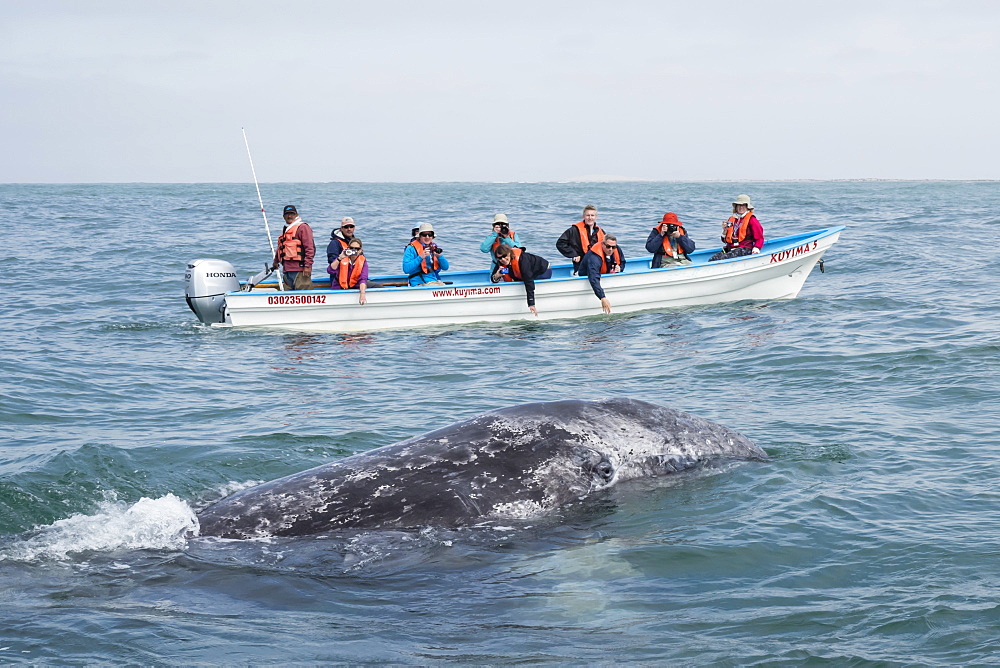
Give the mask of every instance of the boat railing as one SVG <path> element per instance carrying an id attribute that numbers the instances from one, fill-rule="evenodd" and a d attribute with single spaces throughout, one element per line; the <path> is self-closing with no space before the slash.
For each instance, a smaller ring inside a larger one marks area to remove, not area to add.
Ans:
<path id="1" fill-rule="evenodd" d="M 709 258 L 719 251 L 721 246 L 693 251 L 689 256 L 692 262 L 663 268 L 652 268 L 653 255 L 649 255 L 626 259 L 625 274 L 667 271 L 682 271 L 709 264 Z M 761 254 L 769 254 L 798 247 L 809 241 L 832 235 L 844 229 L 843 225 L 831 228 L 772 239 L 764 242 Z M 488 269 L 442 272 L 443 283 L 460 287 L 490 285 L 490 273 Z M 367 289 L 409 289 L 407 276 L 403 274 L 391 275 L 371 276 L 371 284 L 378 284 L 378 288 L 372 285 Z M 572 263 L 551 264 L 552 276 L 548 281 L 577 280 L 586 278 L 573 273 Z M 313 281 L 311 290 L 333 291 L 330 280 Z M 277 278 L 256 285 L 252 290 L 277 290 Z M 724 263 L 740 262 L 751 259 L 752 255 L 718 261 Z M 438 286 L 411 286 L 417 288 L 434 288 Z"/>

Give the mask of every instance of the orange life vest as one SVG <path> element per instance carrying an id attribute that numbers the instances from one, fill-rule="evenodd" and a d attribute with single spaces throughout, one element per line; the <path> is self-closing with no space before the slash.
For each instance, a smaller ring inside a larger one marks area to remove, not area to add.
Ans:
<path id="1" fill-rule="evenodd" d="M 590 242 L 588 229 L 585 221 L 581 221 L 573 225 L 578 228 L 581 244 L 583 254 L 589 251 L 591 246 Z M 597 238 L 596 245 L 600 245 L 603 241 L 605 235 L 603 230 L 595 224 L 595 227 L 597 231 Z"/>
<path id="2" fill-rule="evenodd" d="M 592 252 L 600 258 L 602 263 L 600 273 L 605 274 L 609 273 L 609 268 L 607 265 L 607 260 L 604 253 L 594 250 L 603 246 L 595 245 L 590 252 Z M 614 264 L 613 266 L 621 267 L 624 263 L 620 247 L 616 246 L 612 253 Z"/>
<path id="3" fill-rule="evenodd" d="M 509 282 L 522 280 L 519 264 L 520 256 L 523 250 L 520 248 L 512 248 L 511 262 L 508 266 L 508 272 L 501 274 L 503 280 Z"/>
<path id="4" fill-rule="evenodd" d="M 300 220 L 286 228 L 278 239 L 278 256 L 283 261 L 298 261 L 300 262 L 304 260 L 303 246 L 301 240 L 295 237 L 296 230 L 304 222 Z"/>
<path id="5" fill-rule="evenodd" d="M 338 281 L 342 289 L 348 289 L 356 287 L 363 268 L 366 262 L 366 258 L 362 255 L 353 265 L 348 258 L 341 259 L 338 269 Z"/>
<path id="6" fill-rule="evenodd" d="M 492 245 L 491 249 L 494 255 L 496 250 L 505 238 L 510 238 L 512 241 L 516 233 L 512 230 L 509 230 L 508 234 L 506 237 L 498 235 L 494 241 Z"/>
<path id="7" fill-rule="evenodd" d="M 422 257 L 425 251 L 424 245 L 418 239 L 411 241 L 410 245 L 414 247 L 418 255 L 421 259 L 421 265 L 422 273 L 426 274 L 439 269 L 439 262 L 436 254 L 431 253 L 432 267 L 428 267 L 427 259 L 426 257 Z"/>
<path id="8" fill-rule="evenodd" d="M 739 219 L 734 215 L 727 220 L 728 226 L 725 233 L 724 240 L 727 246 L 737 246 L 745 239 L 750 228 L 749 221 L 754 212 L 748 211 L 743 217 Z"/>
<path id="9" fill-rule="evenodd" d="M 672 243 L 672 238 L 668 235 L 663 235 L 663 250 L 665 255 L 676 258 L 680 257 L 683 254 L 679 242 L 675 247 Z M 683 226 L 678 225 L 678 229 L 682 235 L 686 235 L 686 231 Z"/>

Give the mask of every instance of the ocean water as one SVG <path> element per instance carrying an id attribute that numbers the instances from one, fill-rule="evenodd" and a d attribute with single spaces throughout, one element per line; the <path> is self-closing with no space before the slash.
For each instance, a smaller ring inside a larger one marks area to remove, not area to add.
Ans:
<path id="1" fill-rule="evenodd" d="M 395 273 L 411 227 L 430 220 L 456 269 L 484 266 L 478 247 L 495 212 L 505 212 L 529 249 L 555 261 L 554 240 L 588 202 L 599 206 L 602 226 L 618 235 L 627 256 L 643 255 L 644 236 L 664 211 L 676 211 L 700 247 L 711 247 L 735 194 L 748 192 L 769 237 L 838 225 L 848 227 L 796 300 L 715 306 L 561 321 L 341 335 L 237 331 L 202 327 L 183 302 L 185 262 L 202 256 L 228 259 L 243 277 L 259 270 L 270 256 L 253 184 L 0 185 L 8 286 L 2 291 L 3 383 L 0 395 L 0 663 L 49 664 L 503 663 L 846 664 L 991 664 L 1000 662 L 1000 290 L 1000 260 L 989 242 L 1000 228 L 1000 185 L 996 182 L 714 183 L 428 184 L 261 184 L 273 232 L 285 203 L 295 203 L 322 241 L 343 214 L 355 217 L 374 271 Z M 560 513 L 525 523 L 464 530 L 366 532 L 255 542 L 192 538 L 196 510 L 234 490 L 399 440 L 489 410 L 528 401 L 633 397 L 686 410 L 742 431 L 769 452 L 770 459 L 624 486 Z"/>

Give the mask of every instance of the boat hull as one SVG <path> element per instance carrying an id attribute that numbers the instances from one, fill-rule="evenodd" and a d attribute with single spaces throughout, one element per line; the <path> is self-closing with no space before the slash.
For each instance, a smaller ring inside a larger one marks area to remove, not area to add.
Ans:
<path id="1" fill-rule="evenodd" d="M 475 323 L 563 319 L 601 315 L 601 307 L 586 277 L 572 277 L 570 265 L 553 266 L 553 279 L 536 282 L 537 318 L 528 311 L 523 283 L 490 284 L 487 271 L 455 272 L 444 277 L 451 285 L 419 287 L 395 287 L 368 289 L 366 306 L 358 305 L 358 291 L 321 289 L 280 292 L 262 285 L 249 292 L 233 292 L 226 294 L 226 320 L 222 326 L 275 328 L 299 331 L 350 332 Z M 649 269 L 649 258 L 629 259 L 625 273 L 602 276 L 601 283 L 616 314 L 648 310 L 752 300 L 790 299 L 797 296 L 810 272 L 825 251 L 837 241 L 843 226 L 770 241 L 759 254 L 715 262 L 706 261 L 715 249 L 692 254 L 693 264 L 660 269 Z"/>

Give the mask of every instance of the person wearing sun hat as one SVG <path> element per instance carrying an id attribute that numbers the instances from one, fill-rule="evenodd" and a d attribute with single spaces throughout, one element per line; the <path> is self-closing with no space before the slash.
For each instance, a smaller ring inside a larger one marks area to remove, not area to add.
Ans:
<path id="1" fill-rule="evenodd" d="M 480 250 L 484 253 L 490 253 L 492 261 L 491 269 L 491 273 L 496 271 L 497 267 L 497 260 L 496 251 L 500 245 L 505 245 L 511 248 L 520 248 L 522 244 L 516 233 L 509 227 L 507 215 L 499 213 L 494 216 L 491 233 L 484 239 L 480 246 Z"/>
<path id="2" fill-rule="evenodd" d="M 722 225 L 723 233 L 721 239 L 724 244 L 723 248 L 708 260 L 712 261 L 734 258 L 759 253 L 764 243 L 764 234 L 762 226 L 754 213 L 754 207 L 748 195 L 742 193 L 732 202 L 733 214 Z"/>
<path id="3" fill-rule="evenodd" d="M 658 268 L 681 264 L 691 263 L 688 254 L 694 251 L 696 247 L 695 242 L 689 238 L 683 225 L 674 212 L 666 212 L 659 224 L 653 227 L 647 239 L 646 250 L 654 254 L 650 268 Z"/>
<path id="4" fill-rule="evenodd" d="M 422 223 L 418 228 L 416 238 L 405 248 L 402 263 L 403 272 L 408 275 L 409 286 L 436 285 L 441 285 L 440 271 L 449 270 L 449 263 L 440 247 L 434 242 L 435 232 L 431 223 Z"/>

